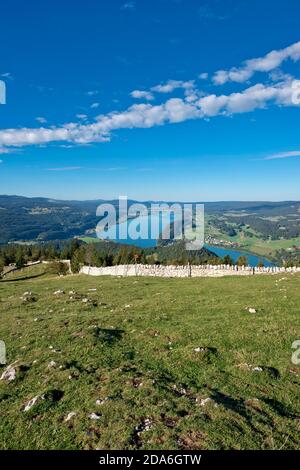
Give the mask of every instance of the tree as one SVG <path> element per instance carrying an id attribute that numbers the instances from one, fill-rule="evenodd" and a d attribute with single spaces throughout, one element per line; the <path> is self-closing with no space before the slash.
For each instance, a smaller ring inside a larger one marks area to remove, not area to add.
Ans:
<path id="1" fill-rule="evenodd" d="M 16 254 L 15 263 L 17 268 L 21 268 L 25 265 L 25 261 L 22 250 L 20 250 L 22 249 L 18 250 Z"/>
<path id="2" fill-rule="evenodd" d="M 4 259 L 2 258 L 0 258 L 0 277 L 1 279 L 4 268 L 5 264 L 4 263 Z"/>
<path id="3" fill-rule="evenodd" d="M 248 266 L 248 260 L 246 256 L 240 256 L 238 259 L 236 264 L 239 266 Z"/>
<path id="4" fill-rule="evenodd" d="M 223 264 L 228 265 L 233 265 L 234 263 L 233 259 L 229 256 L 231 255 L 225 255 L 225 257 L 223 259 Z"/>
<path id="5" fill-rule="evenodd" d="M 60 261 L 55 261 L 50 264 L 49 269 L 50 273 L 58 275 L 66 275 L 68 272 L 68 266 L 64 263 Z"/>
<path id="6" fill-rule="evenodd" d="M 71 259 L 71 269 L 73 273 L 78 273 L 80 269 L 80 257 L 79 250 L 76 250 L 73 254 L 73 255 Z"/>

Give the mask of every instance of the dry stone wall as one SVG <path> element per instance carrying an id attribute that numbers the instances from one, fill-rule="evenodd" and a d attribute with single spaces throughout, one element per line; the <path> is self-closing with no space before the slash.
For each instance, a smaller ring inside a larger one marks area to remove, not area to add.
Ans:
<path id="1" fill-rule="evenodd" d="M 99 267 L 83 266 L 80 271 L 80 273 L 94 276 L 103 276 L 107 275 L 116 276 L 139 276 L 162 277 L 174 277 L 178 278 L 193 277 L 211 277 L 234 276 L 244 276 L 256 274 L 262 275 L 265 274 L 275 274 L 293 272 L 300 272 L 300 268 L 282 268 L 276 267 L 262 268 L 242 267 L 222 265 L 203 265 L 173 266 L 133 264 L 131 265 L 120 265 L 108 267 Z"/>

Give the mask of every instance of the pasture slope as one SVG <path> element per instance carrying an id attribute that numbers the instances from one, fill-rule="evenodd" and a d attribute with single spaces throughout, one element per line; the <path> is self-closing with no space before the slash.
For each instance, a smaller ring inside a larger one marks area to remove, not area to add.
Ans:
<path id="1" fill-rule="evenodd" d="M 80 275 L 71 275 L 61 278 L 48 274 L 45 266 L 38 266 L 7 276 L 0 284 L 0 337 L 6 344 L 8 365 L 14 363 L 10 369 L 0 366 L 0 449 L 296 449 L 300 447 L 300 367 L 292 363 L 292 343 L 300 337 L 300 274 L 268 276 L 180 279 L 95 277 Z"/>

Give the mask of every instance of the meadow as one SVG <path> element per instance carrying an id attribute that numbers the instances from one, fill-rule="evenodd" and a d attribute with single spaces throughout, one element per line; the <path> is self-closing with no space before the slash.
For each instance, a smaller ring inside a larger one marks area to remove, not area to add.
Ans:
<path id="1" fill-rule="evenodd" d="M 12 364 L 12 377 L 0 379 L 0 449 L 164 449 L 190 450 L 201 449 L 300 449 L 300 366 L 292 363 L 292 343 L 300 337 L 300 278 L 298 274 L 267 276 L 184 279 L 91 277 L 82 275 L 57 276 L 49 273 L 46 267 L 41 265 L 6 276 L 0 283 L 0 339 L 5 341 L 7 352 L 7 365 Z M 0 366 L 0 377 L 8 367 Z"/>

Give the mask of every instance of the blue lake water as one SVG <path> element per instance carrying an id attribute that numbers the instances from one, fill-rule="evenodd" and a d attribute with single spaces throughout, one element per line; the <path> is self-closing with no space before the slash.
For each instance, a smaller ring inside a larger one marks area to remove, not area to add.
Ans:
<path id="1" fill-rule="evenodd" d="M 244 252 L 241 251 L 218 247 L 207 245 L 205 245 L 205 247 L 216 254 L 220 257 L 222 258 L 227 255 L 229 255 L 235 262 L 241 256 L 246 256 L 249 265 L 253 267 L 257 266 L 259 262 L 263 263 L 265 267 L 270 267 L 274 266 L 274 264 L 268 260 L 264 258 Z"/>
<path id="2" fill-rule="evenodd" d="M 116 226 L 112 227 L 105 233 L 107 235 L 103 237 L 98 234 L 98 238 L 105 238 L 115 242 L 126 244 L 134 245 L 141 248 L 157 247 L 157 239 L 149 237 L 143 239 L 141 238 L 135 239 L 130 236 L 130 226 L 135 220 L 130 220 L 126 226 L 127 222 L 121 223 Z M 246 256 L 249 265 L 253 267 L 257 266 L 260 261 L 267 267 L 271 267 L 275 264 L 264 258 L 251 254 L 242 251 L 206 245 L 204 246 L 217 255 L 222 258 L 227 255 L 229 255 L 235 263 L 240 256 Z M 165 228 L 169 220 L 160 215 L 156 220 L 160 225 L 159 233 Z M 143 217 L 145 223 L 144 228 L 150 235 L 151 231 L 151 224 L 149 216 Z M 124 238 L 124 233 L 120 236 L 123 228 L 127 235 Z M 153 215 L 152 220 L 153 222 Z"/>

